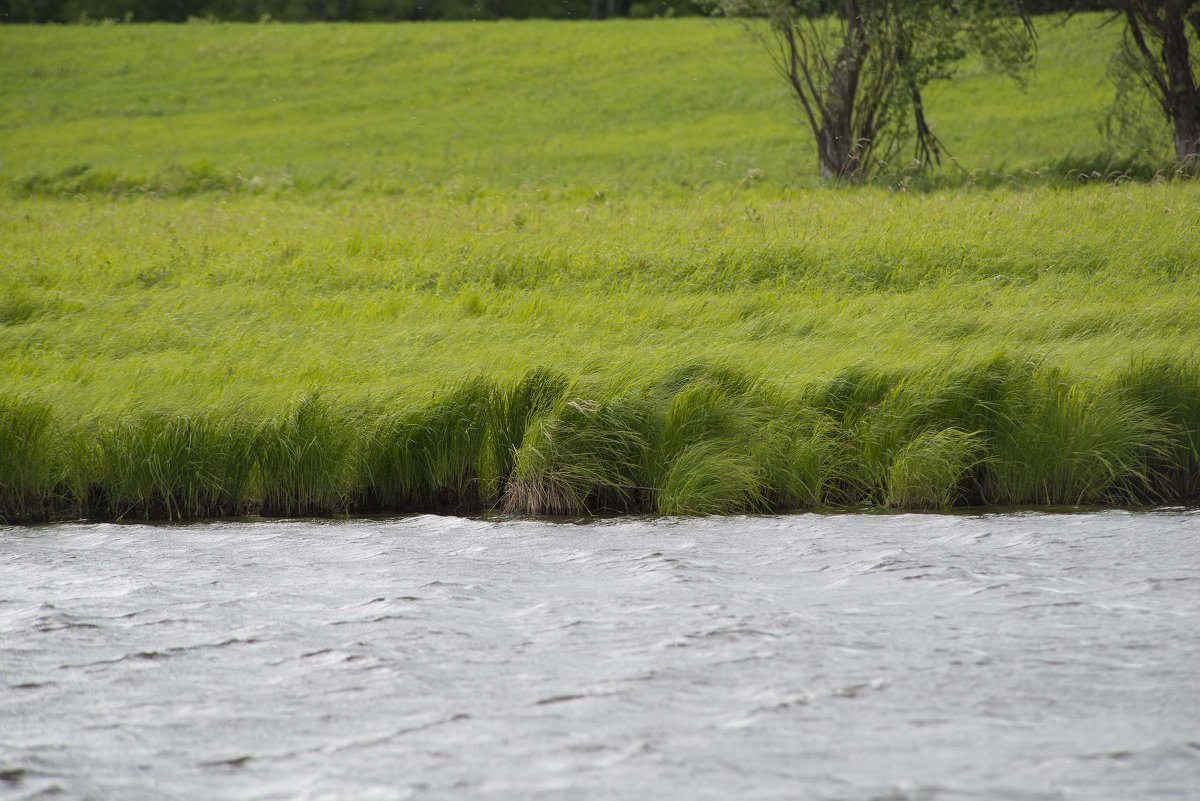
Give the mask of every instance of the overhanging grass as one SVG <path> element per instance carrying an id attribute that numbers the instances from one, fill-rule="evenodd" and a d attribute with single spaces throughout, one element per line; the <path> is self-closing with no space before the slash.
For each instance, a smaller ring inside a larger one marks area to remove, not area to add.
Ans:
<path id="1" fill-rule="evenodd" d="M 87 422 L 66 420 L 35 400 L 4 398 L 0 405 L 2 513 L 11 522 L 79 515 L 103 519 L 176 519 L 256 512 L 284 516 L 372 512 L 431 511 L 479 512 L 490 507 L 521 515 L 583 515 L 610 512 L 700 515 L 873 505 L 910 509 L 942 509 L 979 504 L 1062 505 L 1173 503 L 1196 501 L 1200 479 L 1194 446 L 1196 420 L 1188 405 L 1200 395 L 1200 374 L 1194 361 L 1138 362 L 1113 380 L 1090 380 L 1025 359 L 1001 356 L 955 369 L 886 374 L 859 367 L 807 386 L 784 387 L 727 367 L 692 366 L 649 380 L 607 386 L 574 382 L 548 371 L 534 371 L 514 385 L 477 378 L 406 410 L 398 399 L 366 405 L 329 402 L 312 393 L 299 396 L 281 413 L 264 417 L 241 407 L 201 414 L 140 413 Z"/>

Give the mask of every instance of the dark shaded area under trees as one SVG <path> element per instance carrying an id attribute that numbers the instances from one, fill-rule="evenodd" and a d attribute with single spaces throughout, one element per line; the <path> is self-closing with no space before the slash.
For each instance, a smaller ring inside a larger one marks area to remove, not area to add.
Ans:
<path id="1" fill-rule="evenodd" d="M 703 14 L 702 5 L 690 0 L 0 0 L 0 21 L 11 23 L 47 22 L 58 23 L 110 19 L 142 22 L 157 21 L 181 22 L 191 18 L 212 18 L 231 21 L 258 21 L 267 16 L 280 21 L 365 21 L 569 18 L 643 17 Z M 1072 10 L 1092 10 L 1110 8 L 1112 4 L 1103 0 L 1028 0 L 1023 4 L 1030 14 Z"/>
<path id="2" fill-rule="evenodd" d="M 143 22 L 154 21 L 182 22 L 192 18 L 209 18 L 226 21 L 257 21 L 266 18 L 283 21 L 393 21 L 549 18 L 585 18 L 669 16 L 700 13 L 699 8 L 689 0 L 0 0 L 0 20 L 12 23 L 39 22 L 68 22 L 109 19 Z"/>

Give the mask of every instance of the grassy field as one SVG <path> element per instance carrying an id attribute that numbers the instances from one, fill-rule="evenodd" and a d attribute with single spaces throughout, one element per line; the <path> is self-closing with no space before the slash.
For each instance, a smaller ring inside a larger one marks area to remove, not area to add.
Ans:
<path id="1" fill-rule="evenodd" d="M 0 28 L 0 174 L 10 186 L 32 181 L 41 191 L 169 184 L 184 191 L 221 174 L 273 188 L 353 188 L 379 193 L 455 190 L 462 193 L 529 187 L 630 191 L 736 185 L 753 169 L 762 181 L 780 188 L 814 184 L 817 159 L 797 108 L 758 44 L 734 22 L 693 20 L 387 25 L 167 25 Z M 955 81 L 930 88 L 927 116 L 965 170 L 1006 174 L 1047 167 L 1068 158 L 1104 167 L 1102 122 L 1113 92 L 1104 75 L 1120 30 L 1094 15 L 1081 15 L 1065 27 L 1049 18 L 1041 24 L 1040 67 L 1025 90 L 968 63 Z M 91 173 L 78 181 L 54 179 L 86 165 Z"/>
<path id="2" fill-rule="evenodd" d="M 0 460 L 0 518 L 153 516 L 431 509 L 574 513 L 604 509 L 697 513 L 866 504 L 932 508 L 969 503 L 1171 502 L 1197 495 L 1200 436 L 1200 185 L 1111 179 L 1137 155 L 1140 176 L 1159 154 L 1109 154 L 1100 127 L 1110 95 L 1103 72 L 1118 31 L 1084 15 L 1065 26 L 1042 23 L 1040 70 L 1024 90 L 966 64 L 959 80 L 930 91 L 930 117 L 958 161 L 929 181 L 836 189 L 817 185 L 811 142 L 766 58 L 737 25 L 706 20 L 412 25 L 0 27 Z"/>

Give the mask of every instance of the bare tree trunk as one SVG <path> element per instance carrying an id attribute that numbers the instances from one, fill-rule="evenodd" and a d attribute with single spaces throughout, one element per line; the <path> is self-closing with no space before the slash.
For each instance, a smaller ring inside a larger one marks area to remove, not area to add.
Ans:
<path id="1" fill-rule="evenodd" d="M 1191 0 L 1122 0 L 1134 55 L 1141 61 L 1139 72 L 1143 81 L 1152 91 L 1173 128 L 1176 157 L 1181 160 L 1200 156 L 1200 91 L 1192 66 L 1187 35 L 1187 24 L 1200 31 L 1200 12 L 1189 8 Z"/>
<path id="2" fill-rule="evenodd" d="M 846 0 L 845 7 L 848 28 L 846 44 L 841 48 L 834 63 L 821 104 L 821 124 L 817 134 L 819 165 L 824 180 L 852 177 L 858 173 L 859 161 L 858 155 L 859 147 L 854 130 L 854 116 L 860 76 L 866 53 L 866 44 L 862 18 L 857 0 Z"/>
<path id="3" fill-rule="evenodd" d="M 1188 111 L 1183 111 L 1175 118 L 1174 133 L 1176 156 L 1180 161 L 1197 159 L 1200 155 L 1200 111 L 1194 106 Z"/>
<path id="4" fill-rule="evenodd" d="M 817 139 L 820 174 L 823 180 L 830 180 L 853 175 L 856 170 L 856 164 L 850 163 L 857 160 L 852 158 L 850 137 L 847 131 L 832 130 L 828 127 L 823 127 L 818 133 Z"/>
<path id="5" fill-rule="evenodd" d="M 1200 156 L 1200 93 L 1192 69 L 1185 23 L 1187 0 L 1167 0 L 1164 4 L 1163 59 L 1167 79 L 1168 91 L 1167 102 L 1174 127 L 1174 139 L 1176 154 L 1179 160 Z"/>

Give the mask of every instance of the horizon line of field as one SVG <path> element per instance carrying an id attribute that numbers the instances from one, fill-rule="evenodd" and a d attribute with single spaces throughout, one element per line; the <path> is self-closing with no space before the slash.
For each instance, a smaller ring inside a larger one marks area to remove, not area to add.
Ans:
<path id="1" fill-rule="evenodd" d="M 1200 362 L 1194 358 L 1141 359 L 1106 381 L 1081 378 L 1039 360 L 1003 355 L 947 370 L 889 371 L 857 366 L 800 387 L 783 388 L 731 367 L 694 362 L 642 383 L 591 385 L 542 367 L 507 382 L 478 377 L 436 393 L 426 404 L 403 408 L 380 401 L 332 403 L 313 391 L 298 396 L 278 414 L 255 414 L 234 406 L 198 412 L 139 411 L 67 422 L 49 403 L 27 396 L 0 394 L 0 522 L 23 523 L 56 520 L 184 520 L 257 514 L 283 517 L 416 512 L 476 514 L 495 508 L 514 515 L 581 516 L 604 513 L 705 515 L 870 507 L 921 510 L 985 506 L 1140 506 L 1200 500 Z"/>

